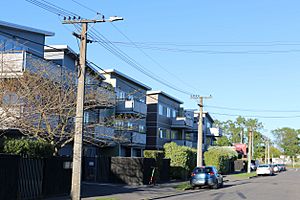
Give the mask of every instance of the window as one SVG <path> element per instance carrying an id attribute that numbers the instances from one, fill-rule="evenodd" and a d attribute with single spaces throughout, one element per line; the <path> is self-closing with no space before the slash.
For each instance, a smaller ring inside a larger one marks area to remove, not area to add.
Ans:
<path id="1" fill-rule="evenodd" d="M 172 110 L 172 117 L 175 118 L 177 117 L 177 114 L 176 110 Z"/>
<path id="2" fill-rule="evenodd" d="M 193 140 L 192 136 L 193 137 L 192 133 L 185 133 L 185 136 L 186 140 L 190 141 L 194 141 Z"/>
<path id="3" fill-rule="evenodd" d="M 84 112 L 84 122 L 85 124 L 89 123 L 89 112 Z"/>
<path id="4" fill-rule="evenodd" d="M 139 125 L 139 132 L 144 133 L 145 133 L 145 126 L 141 125 Z"/>
<path id="5" fill-rule="evenodd" d="M 167 129 L 166 132 L 166 139 L 171 139 L 171 130 Z"/>
<path id="6" fill-rule="evenodd" d="M 158 104 L 159 115 L 163 115 L 163 106 L 160 104 Z"/>
<path id="7" fill-rule="evenodd" d="M 166 138 L 166 129 L 159 128 L 159 137 L 162 138 Z"/>
<path id="8" fill-rule="evenodd" d="M 133 128 L 133 123 L 132 122 L 128 122 L 127 124 L 128 130 L 132 130 Z"/>
<path id="9" fill-rule="evenodd" d="M 163 106 L 163 116 L 167 116 L 167 107 L 165 106 Z"/>
<path id="10" fill-rule="evenodd" d="M 116 89 L 116 95 L 118 99 L 125 99 L 126 95 L 127 94 L 123 91 L 119 89 Z"/>
<path id="11" fill-rule="evenodd" d="M 180 137 L 182 136 L 178 134 L 180 133 L 176 130 L 172 130 L 171 133 L 171 139 L 173 139 L 178 140 L 183 138 Z"/>
<path id="12" fill-rule="evenodd" d="M 170 118 L 171 116 L 171 110 L 168 106 L 167 108 L 167 117 Z"/>

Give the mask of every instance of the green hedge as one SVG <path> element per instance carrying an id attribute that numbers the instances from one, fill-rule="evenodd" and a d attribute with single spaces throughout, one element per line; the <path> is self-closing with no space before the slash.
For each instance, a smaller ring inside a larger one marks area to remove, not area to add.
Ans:
<path id="1" fill-rule="evenodd" d="M 204 153 L 204 158 L 206 167 L 207 166 L 216 166 L 216 167 L 220 172 L 225 173 L 229 173 L 231 172 L 233 163 L 232 162 L 237 159 L 238 155 L 236 151 L 234 149 L 227 147 L 210 147 L 209 150 Z"/>
<path id="2" fill-rule="evenodd" d="M 52 145 L 44 141 L 39 140 L 21 139 L 6 139 L 4 142 L 3 151 L 4 153 L 15 154 L 24 156 L 35 157 L 48 157 L 53 155 L 54 151 L 54 149 Z"/>
<path id="3" fill-rule="evenodd" d="M 170 159 L 171 173 L 171 178 L 176 179 L 184 179 L 188 178 L 190 173 L 196 165 L 196 150 L 189 147 L 181 146 L 180 146 L 173 142 L 169 143 L 166 143 L 164 146 L 165 154 L 165 158 L 169 158 Z"/>
<path id="4" fill-rule="evenodd" d="M 164 151 L 154 150 L 144 150 L 144 157 L 147 158 L 155 158 L 156 160 L 163 159 L 164 157 Z"/>

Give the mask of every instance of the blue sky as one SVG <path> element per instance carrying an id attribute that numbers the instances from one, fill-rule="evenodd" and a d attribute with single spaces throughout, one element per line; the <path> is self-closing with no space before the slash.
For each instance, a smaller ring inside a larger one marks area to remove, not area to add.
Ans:
<path id="1" fill-rule="evenodd" d="M 268 135 L 271 130 L 285 126 L 300 129 L 299 118 L 300 112 L 273 112 L 277 111 L 300 111 L 299 101 L 300 97 L 299 87 L 300 61 L 300 2 L 288 0 L 254 0 L 250 1 L 230 0 L 223 1 L 219 0 L 189 0 L 185 1 L 173 0 L 156 0 L 148 1 L 132 0 L 128 1 L 116 0 L 85 0 L 84 4 L 88 7 L 101 13 L 107 17 L 116 15 L 124 17 L 124 21 L 97 24 L 92 26 L 110 41 L 119 42 L 114 44 L 143 67 L 155 74 L 161 81 L 167 81 L 179 89 L 205 96 L 212 94 L 213 98 L 205 101 L 206 106 L 203 110 L 210 112 L 215 119 L 224 120 L 236 118 L 228 115 L 255 116 L 265 125 L 264 134 Z M 75 39 L 70 33 L 76 29 L 71 25 L 62 25 L 60 17 L 46 11 L 23 0 L 1 2 L 0 20 L 33 27 L 55 32 L 55 36 L 47 39 L 46 44 L 69 44 L 73 50 L 78 51 L 78 47 Z M 197 103 L 190 96 L 174 90 L 153 80 L 113 55 L 96 42 L 88 46 L 88 59 L 94 62 L 103 68 L 114 68 L 140 81 L 156 90 L 162 90 L 171 95 L 184 101 L 184 108 L 197 109 Z M 56 5 L 90 19 L 97 17 L 95 13 L 82 7 L 71 0 L 48 0 Z M 248 109 L 253 111 L 243 111 L 214 108 L 216 107 Z M 267 118 L 269 117 L 289 117 L 287 118 Z M 132 40 L 136 45 L 131 44 Z M 120 30 L 126 37 L 119 32 Z"/>

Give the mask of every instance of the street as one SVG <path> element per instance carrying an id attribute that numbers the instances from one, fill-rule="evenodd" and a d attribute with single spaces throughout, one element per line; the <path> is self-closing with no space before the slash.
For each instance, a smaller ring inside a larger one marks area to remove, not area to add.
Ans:
<path id="1" fill-rule="evenodd" d="M 174 200 L 189 199 L 194 200 L 198 199 L 205 200 L 227 200 L 231 199 L 268 200 L 291 200 L 300 199 L 300 169 L 290 169 L 290 170 L 276 175 L 271 177 L 267 176 L 263 177 L 259 177 L 247 180 L 233 182 L 229 182 L 224 184 L 224 188 L 216 190 L 208 189 L 192 190 L 191 193 L 177 194 L 173 196 L 165 197 L 155 199 L 167 199 Z"/>

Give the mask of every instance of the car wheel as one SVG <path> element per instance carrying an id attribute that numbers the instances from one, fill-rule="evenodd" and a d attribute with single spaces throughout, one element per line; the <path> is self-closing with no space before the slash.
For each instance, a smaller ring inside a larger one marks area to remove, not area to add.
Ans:
<path id="1" fill-rule="evenodd" d="M 224 182 L 222 181 L 219 186 L 221 189 L 224 185 Z"/>
<path id="2" fill-rule="evenodd" d="M 216 181 L 216 183 L 211 187 L 214 189 L 218 189 L 219 185 L 218 181 Z"/>

